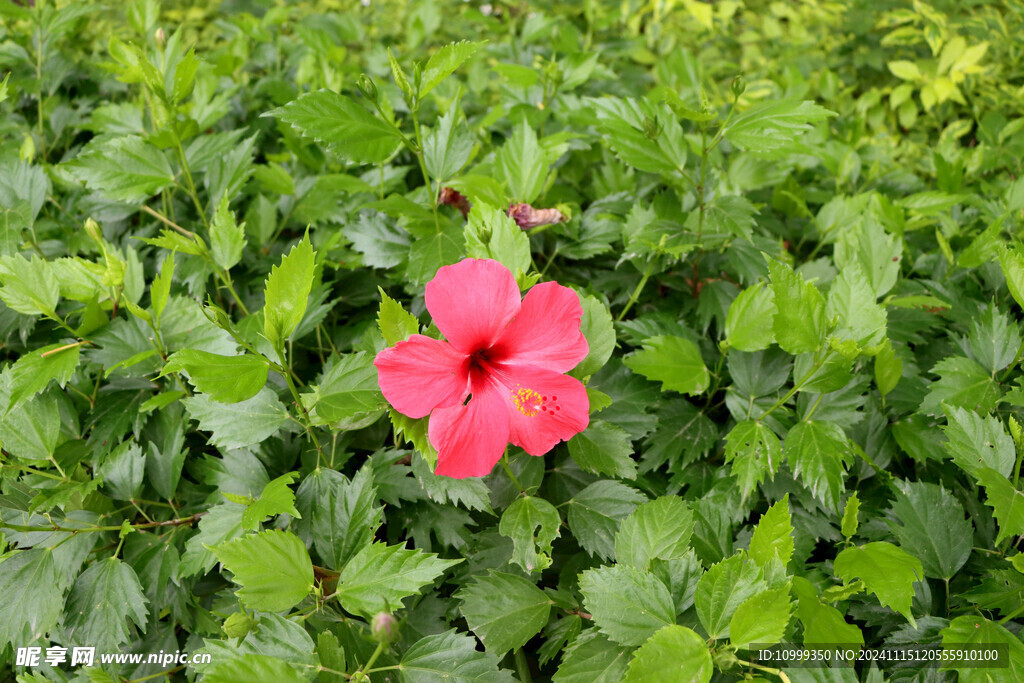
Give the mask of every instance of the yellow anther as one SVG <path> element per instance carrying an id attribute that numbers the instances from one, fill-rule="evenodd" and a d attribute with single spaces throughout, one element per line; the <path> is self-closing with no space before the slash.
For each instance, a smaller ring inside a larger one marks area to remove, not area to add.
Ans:
<path id="1" fill-rule="evenodd" d="M 528 417 L 533 417 L 541 410 L 543 401 L 541 395 L 531 389 L 523 387 L 517 387 L 511 394 L 511 400 L 519 412 Z"/>

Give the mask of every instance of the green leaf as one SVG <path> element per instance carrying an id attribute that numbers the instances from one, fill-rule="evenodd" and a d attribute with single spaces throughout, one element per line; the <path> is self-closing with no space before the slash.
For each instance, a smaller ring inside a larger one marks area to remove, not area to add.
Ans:
<path id="1" fill-rule="evenodd" d="M 948 626 L 941 631 L 942 647 L 971 646 L 988 649 L 994 646 L 1006 645 L 1008 650 L 1006 658 L 999 662 L 1004 665 L 996 669 L 967 666 L 956 667 L 951 660 L 950 667 L 958 672 L 958 682 L 969 683 L 997 680 L 1024 680 L 1024 646 L 1018 636 L 1010 632 L 1003 626 L 978 615 L 964 615 L 951 620 Z"/>
<path id="2" fill-rule="evenodd" d="M 629 664 L 628 670 L 623 680 L 629 683 L 643 683 L 649 681 L 688 681 L 692 683 L 708 683 L 711 679 L 714 669 L 711 655 L 706 642 L 691 629 L 676 625 L 670 625 L 661 629 L 649 638 L 635 653 Z"/>
<path id="3" fill-rule="evenodd" d="M 583 309 L 583 315 L 581 321 L 581 331 L 584 335 L 589 345 L 588 355 L 570 372 L 573 376 L 582 379 L 592 375 L 604 367 L 613 352 L 616 342 L 616 338 L 613 321 L 607 306 L 595 297 L 587 295 L 580 298 Z"/>
<path id="4" fill-rule="evenodd" d="M 813 352 L 820 348 L 824 340 L 826 325 L 826 310 L 825 301 L 818 289 L 787 265 L 769 258 L 768 265 L 776 310 L 773 320 L 774 335 L 780 347 L 791 354 Z"/>
<path id="5" fill-rule="evenodd" d="M 76 345 L 69 347 L 62 344 L 51 344 L 24 354 L 10 368 L 10 393 L 4 414 L 9 412 L 45 389 L 52 380 L 56 380 L 58 385 L 63 389 L 79 364 L 80 346 Z"/>
<path id="6" fill-rule="evenodd" d="M 431 466 L 425 458 L 412 458 L 412 471 L 423 490 L 431 500 L 442 504 L 450 502 L 455 505 L 461 505 L 472 510 L 491 511 L 490 498 L 490 490 L 481 478 L 473 478 L 457 479 L 450 477 L 437 475 L 432 471 Z"/>
<path id="7" fill-rule="evenodd" d="M 916 81 L 922 79 L 922 75 L 917 65 L 913 62 L 905 60 L 896 60 L 886 63 L 889 69 L 896 77 L 906 81 Z"/>
<path id="8" fill-rule="evenodd" d="M 670 593 L 663 583 L 652 574 L 624 565 L 614 565 L 583 571 L 579 577 L 579 586 L 584 598 L 584 605 L 598 627 L 608 638 L 622 645 L 631 646 L 639 645 L 661 628 L 675 623 L 675 607 Z"/>
<path id="9" fill-rule="evenodd" d="M 242 528 L 246 530 L 256 530 L 266 518 L 273 515 L 288 514 L 296 518 L 301 518 L 301 514 L 295 509 L 295 494 L 289 487 L 298 476 L 298 472 L 293 471 L 285 474 L 273 480 L 266 485 L 257 500 L 248 506 L 242 517 Z"/>
<path id="10" fill-rule="evenodd" d="M 191 418 L 199 422 L 200 429 L 211 432 L 210 443 L 222 449 L 243 448 L 261 443 L 275 434 L 289 420 L 285 407 L 268 387 L 264 387 L 253 397 L 244 401 L 232 404 L 217 403 L 205 394 L 196 395 L 182 400 Z"/>
<path id="11" fill-rule="evenodd" d="M 497 260 L 504 265 L 514 274 L 519 273 L 524 274 L 529 271 L 531 264 L 530 242 L 526 232 L 519 228 L 514 221 L 506 212 L 478 202 L 474 204 L 468 216 L 468 222 L 464 230 L 467 257 Z"/>
<path id="12" fill-rule="evenodd" d="M 636 475 L 636 461 L 632 458 L 633 450 L 630 435 L 620 427 L 600 421 L 592 421 L 586 430 L 573 437 L 567 444 L 571 456 L 581 469 L 598 474 L 607 474 L 618 478 L 633 479 Z"/>
<path id="13" fill-rule="evenodd" d="M 50 262 L 33 255 L 30 260 L 18 255 L 0 257 L 0 299 L 14 311 L 28 315 L 42 315 L 55 318 L 55 310 L 60 297 L 59 284 Z"/>
<path id="14" fill-rule="evenodd" d="M 948 357 L 936 363 L 931 372 L 941 378 L 932 383 L 920 407 L 920 412 L 938 416 L 942 411 L 942 404 L 953 407 L 976 411 L 981 414 L 987 414 L 994 409 L 1001 395 L 999 387 L 990 374 L 976 362 L 964 357 Z"/>
<path id="15" fill-rule="evenodd" d="M 795 100 L 778 100 L 763 102 L 734 117 L 731 123 L 723 129 L 723 136 L 738 147 L 754 152 L 768 152 L 783 147 L 811 128 L 810 123 L 821 121 L 835 114 L 809 101 L 799 102 Z"/>
<path id="16" fill-rule="evenodd" d="M 859 627 L 847 623 L 842 613 L 830 605 L 822 603 L 815 588 L 807 579 L 798 576 L 793 578 L 793 589 L 798 598 L 797 614 L 804 628 L 803 643 L 848 643 L 864 645 L 864 637 Z"/>
<path id="17" fill-rule="evenodd" d="M 296 493 L 296 507 L 304 514 L 297 530 L 301 538 L 311 536 L 317 552 L 327 566 L 333 569 L 341 566 L 358 551 L 372 542 L 375 533 L 382 521 L 382 507 L 377 505 L 378 496 L 372 468 L 363 466 L 350 480 L 334 470 L 324 468 L 316 470 L 303 480 Z"/>
<path id="18" fill-rule="evenodd" d="M 474 145 L 474 139 L 465 125 L 461 125 L 462 114 L 458 97 L 448 107 L 447 113 L 439 118 L 435 127 L 424 137 L 423 146 L 424 161 L 431 179 L 437 183 L 444 183 L 458 173 L 468 161 Z"/>
<path id="19" fill-rule="evenodd" d="M 650 380 L 662 382 L 662 391 L 676 391 L 693 395 L 700 394 L 708 388 L 710 380 L 710 374 L 701 357 L 699 349 L 690 341 L 681 337 L 660 335 L 646 339 L 643 343 L 643 349 L 624 359 L 624 365 Z"/>
<path id="20" fill-rule="evenodd" d="M 993 373 L 1007 367 L 1015 358 L 1017 350 L 1021 347 L 1022 339 L 1016 322 L 1012 322 L 1009 317 L 994 305 L 989 305 L 982 314 L 973 319 L 968 339 L 975 358 L 983 367 Z"/>
<path id="21" fill-rule="evenodd" d="M 747 560 L 741 553 L 713 565 L 703 575 L 697 585 L 694 601 L 698 618 L 711 638 L 723 638 L 729 635 L 729 624 L 738 607 L 748 598 L 760 593 L 766 588 L 761 571 L 756 564 Z"/>
<path id="22" fill-rule="evenodd" d="M 143 593 L 138 577 L 131 567 L 115 557 L 108 557 L 89 566 L 76 580 L 67 598 L 64 615 L 63 626 L 73 642 L 80 645 L 93 646 L 102 651 L 114 651 L 130 640 L 129 620 L 145 632 L 148 621 L 147 599 Z"/>
<path id="23" fill-rule="evenodd" d="M 942 428 L 948 440 L 943 444 L 955 463 L 964 471 L 976 476 L 982 468 L 992 468 L 1004 478 L 1010 476 L 1016 459 L 1016 450 L 1013 440 L 1007 432 L 1001 420 L 993 416 L 983 417 L 972 411 L 954 407 L 946 407 L 946 414 L 949 422 Z"/>
<path id="24" fill-rule="evenodd" d="M 982 467 L 973 472 L 979 484 L 985 488 L 986 498 L 986 504 L 993 509 L 993 513 L 999 524 L 999 533 L 995 543 L 1000 543 L 1006 538 L 1024 534 L 1024 495 L 1009 481 L 1005 475 L 989 467 Z"/>
<path id="25" fill-rule="evenodd" d="M 694 526 L 693 513 L 682 499 L 676 496 L 662 496 L 639 506 L 623 521 L 615 540 L 615 555 L 618 562 L 643 570 L 648 570 L 653 559 L 670 560 L 683 557 L 689 548 L 689 542 Z"/>
<path id="26" fill-rule="evenodd" d="M 517 202 L 532 203 L 542 192 L 548 177 L 550 165 L 554 160 L 540 146 L 535 131 L 524 121 L 514 130 L 512 135 L 496 154 L 495 161 L 495 169 L 499 179 L 503 179 L 513 201 Z"/>
<path id="27" fill-rule="evenodd" d="M 37 547 L 15 553 L 0 562 L 0 609 L 5 617 L 0 622 L 0 643 L 17 647 L 27 646 L 51 631 L 55 627 L 64 607 L 64 602 L 52 549 Z"/>
<path id="28" fill-rule="evenodd" d="M 145 458 L 140 447 L 133 441 L 124 441 L 105 457 L 100 471 L 105 487 L 112 497 L 119 500 L 132 500 L 140 495 L 145 471 Z"/>
<path id="29" fill-rule="evenodd" d="M 229 197 L 225 194 L 221 200 L 210 228 L 210 252 L 215 263 L 226 271 L 240 262 L 246 242 L 244 224 L 236 224 L 234 213 L 229 210 Z"/>
<path id="30" fill-rule="evenodd" d="M 333 363 L 320 379 L 319 384 L 312 386 L 313 392 L 302 395 L 304 405 L 308 411 L 314 411 L 318 422 L 334 423 L 368 413 L 376 412 L 385 408 L 386 404 L 380 391 L 376 369 L 371 355 L 365 352 L 360 352 L 353 354 L 343 354 L 332 359 Z"/>
<path id="31" fill-rule="evenodd" d="M 874 360 L 874 371 L 875 381 L 881 396 L 889 395 L 899 382 L 902 376 L 903 366 L 902 362 L 895 352 L 890 341 L 886 339 Z"/>
<path id="32" fill-rule="evenodd" d="M 203 674 L 202 680 L 211 683 L 250 683 L 254 681 L 273 681 L 277 683 L 308 683 L 307 678 L 293 665 L 281 659 L 263 654 L 248 653 L 226 660 L 215 660 Z"/>
<path id="33" fill-rule="evenodd" d="M 168 301 L 175 267 L 174 254 L 173 251 L 165 257 L 159 274 L 153 278 L 150 289 L 151 305 L 158 323 Z"/>
<path id="34" fill-rule="evenodd" d="M 61 437 L 61 412 L 56 396 L 52 391 L 34 397 L 8 412 L 0 420 L 0 440 L 5 451 L 16 457 L 31 460 L 47 460 L 53 455 Z M 6 403 L 4 380 L 10 373 L 0 373 L 0 407 Z"/>
<path id="35" fill-rule="evenodd" d="M 574 496 L 570 502 L 567 517 L 569 527 L 578 542 L 590 555 L 609 559 L 614 556 L 614 541 L 620 522 L 628 516 L 647 497 L 630 487 L 617 481 L 601 480 L 589 485 Z"/>
<path id="36" fill-rule="evenodd" d="M 924 579 L 923 567 L 918 559 L 895 545 L 885 542 L 874 542 L 858 547 L 849 547 L 840 552 L 834 562 L 835 576 L 849 583 L 858 577 L 862 580 L 869 591 L 875 594 L 882 605 L 893 609 L 904 616 L 916 629 L 916 622 L 911 612 L 911 604 L 914 593 L 913 583 Z"/>
<path id="37" fill-rule="evenodd" d="M 444 571 L 463 560 L 439 560 L 436 554 L 407 549 L 401 545 L 389 546 L 383 543 L 372 543 L 362 548 L 342 569 L 338 589 L 338 599 L 347 611 L 368 616 L 383 611 L 391 612 L 399 608 L 402 599 L 419 591 L 421 587 L 436 580 Z"/>
<path id="38" fill-rule="evenodd" d="M 1000 248 L 998 253 L 1000 266 L 1006 281 L 1007 289 L 1020 308 L 1024 309 L 1024 257 L 1018 249 L 1012 249 L 1008 247 Z"/>
<path id="39" fill-rule="evenodd" d="M 487 651 L 499 656 L 512 649 L 522 647 L 547 624 L 552 602 L 546 594 L 531 582 L 519 576 L 491 570 L 486 576 L 476 576 L 473 583 L 462 588 L 455 596 L 461 601 L 460 610 L 470 628 L 483 642 Z"/>
<path id="40" fill-rule="evenodd" d="M 685 139 L 679 121 L 665 104 L 653 105 L 643 100 L 606 97 L 588 100 L 597 110 L 599 129 L 611 150 L 626 164 L 644 172 L 674 174 L 684 168 L 687 156 Z"/>
<path id="41" fill-rule="evenodd" d="M 287 531 L 269 530 L 261 533 L 248 535 L 210 548 L 216 557 L 232 575 L 235 582 L 243 587 L 235 592 L 240 601 L 249 608 L 263 611 L 276 612 L 289 610 L 306 597 L 312 589 L 314 577 L 312 562 L 304 545 L 298 537 Z"/>
<path id="42" fill-rule="evenodd" d="M 841 522 L 841 531 L 844 537 L 848 539 L 856 534 L 859 524 L 858 519 L 858 515 L 860 507 L 860 503 L 856 490 L 849 497 L 846 502 Z"/>
<path id="43" fill-rule="evenodd" d="M 387 346 L 392 346 L 419 332 L 419 321 L 415 316 L 405 310 L 402 305 L 388 296 L 382 289 L 378 288 L 381 298 L 377 319 L 378 326 Z"/>
<path id="44" fill-rule="evenodd" d="M 307 234 L 282 260 L 281 264 L 272 268 L 265 287 L 264 334 L 275 348 L 281 347 L 294 331 L 304 316 L 314 277 L 315 255 Z"/>
<path id="45" fill-rule="evenodd" d="M 225 502 L 210 507 L 205 515 L 199 520 L 197 533 L 190 537 L 186 543 L 179 567 L 179 577 L 186 577 L 208 572 L 218 561 L 209 548 L 239 537 L 242 533 L 241 523 L 244 507 L 235 503 Z"/>
<path id="46" fill-rule="evenodd" d="M 397 266 L 407 260 L 412 239 L 407 231 L 396 226 L 390 218 L 379 212 L 363 211 L 356 220 L 350 221 L 341 231 L 342 235 L 351 241 L 353 248 L 361 254 L 363 264 L 376 268 L 391 268 Z"/>
<path id="47" fill-rule="evenodd" d="M 778 558 L 782 566 L 786 566 L 792 557 L 794 550 L 793 530 L 789 506 L 789 494 L 786 494 L 783 498 L 775 503 L 761 516 L 750 540 L 749 556 L 760 566 L 764 569 L 773 559 Z"/>
<path id="48" fill-rule="evenodd" d="M 266 360 L 251 354 L 239 356 L 225 356 L 192 349 L 184 349 L 171 354 L 168 358 L 160 376 L 185 371 L 192 385 L 215 401 L 230 404 L 245 401 L 257 395 L 264 387 L 268 377 L 269 367 Z"/>
<path id="49" fill-rule="evenodd" d="M 842 272 L 855 264 L 859 264 L 870 283 L 876 298 L 886 294 L 895 285 L 899 275 L 903 241 L 899 236 L 888 234 L 880 222 L 868 216 L 864 216 L 848 228 L 840 230 L 835 243 L 834 258 L 836 267 Z M 893 301 L 888 305 L 900 305 Z"/>
<path id="50" fill-rule="evenodd" d="M 732 472 L 736 479 L 745 498 L 756 485 L 764 481 L 765 473 L 773 477 L 782 461 L 782 447 L 778 438 L 767 425 L 757 421 L 745 420 L 736 424 L 726 437 L 725 452 L 726 462 L 732 463 Z"/>
<path id="51" fill-rule="evenodd" d="M 729 628 L 731 644 L 740 649 L 750 649 L 751 644 L 774 644 L 780 642 L 783 638 L 790 620 L 792 607 L 789 585 L 777 589 L 765 591 L 746 599 L 736 610 L 731 619 Z"/>
<path id="52" fill-rule="evenodd" d="M 796 424 L 787 434 L 783 454 L 798 479 L 811 491 L 814 496 L 834 510 L 838 510 L 841 495 L 844 488 L 846 472 L 845 467 L 852 459 L 847 439 L 841 428 L 833 422 L 809 420 Z"/>
<path id="53" fill-rule="evenodd" d="M 486 41 L 473 42 L 469 41 L 460 41 L 445 45 L 432 54 L 423 69 L 417 95 L 420 100 L 471 57 L 484 45 Z"/>
<path id="54" fill-rule="evenodd" d="M 900 490 L 890 510 L 891 518 L 889 524 L 901 547 L 920 560 L 926 576 L 949 580 L 966 562 L 971 553 L 974 530 L 970 521 L 965 518 L 965 510 L 958 500 L 941 486 L 929 483 L 900 481 L 898 485 Z"/>
<path id="55" fill-rule="evenodd" d="M 164 153 L 138 136 L 125 136 L 116 138 L 109 138 L 97 144 L 89 145 L 83 153 L 66 164 L 76 176 L 85 182 L 90 189 L 97 190 L 111 200 L 126 202 L 139 202 L 155 195 L 174 183 L 175 175 Z"/>
<path id="56" fill-rule="evenodd" d="M 530 496 L 520 496 L 503 512 L 498 529 L 500 534 L 513 540 L 513 550 L 512 561 L 519 565 L 528 572 L 541 571 L 551 565 L 550 555 L 553 541 L 559 536 L 561 520 L 557 511 L 552 504 L 541 498 Z"/>
<path id="57" fill-rule="evenodd" d="M 401 143 L 401 137 L 394 127 L 368 111 L 348 97 L 326 90 L 321 90 L 303 95 L 283 107 L 274 110 L 265 115 L 273 116 L 290 125 L 304 135 L 327 145 L 341 157 L 357 163 L 380 163 L 389 158 Z"/>
<path id="58" fill-rule="evenodd" d="M 598 629 L 588 629 L 579 635 L 576 639 L 563 653 L 560 664 L 552 679 L 556 683 L 620 683 L 625 675 L 628 657 L 633 648 L 620 646 L 607 639 Z"/>
<path id="59" fill-rule="evenodd" d="M 514 679 L 509 672 L 498 667 L 498 658 L 490 653 L 477 651 L 477 641 L 473 637 L 459 633 L 453 629 L 439 634 L 426 636 L 413 644 L 402 656 L 398 665 L 399 679 L 402 683 L 477 683 L 484 681 L 499 683 L 514 683 Z"/>
<path id="60" fill-rule="evenodd" d="M 730 305 L 725 324 L 725 333 L 730 347 L 743 351 L 753 352 L 768 348 L 775 340 L 773 329 L 773 323 L 777 310 L 775 306 L 773 290 L 765 286 L 762 281 L 740 292 Z"/>
<path id="61" fill-rule="evenodd" d="M 841 271 L 830 287 L 826 307 L 826 316 L 830 319 L 836 319 L 838 326 L 833 335 L 834 339 L 852 341 L 862 348 L 881 344 L 885 339 L 887 317 L 885 309 L 876 303 L 874 290 L 859 264 L 853 264 Z"/>

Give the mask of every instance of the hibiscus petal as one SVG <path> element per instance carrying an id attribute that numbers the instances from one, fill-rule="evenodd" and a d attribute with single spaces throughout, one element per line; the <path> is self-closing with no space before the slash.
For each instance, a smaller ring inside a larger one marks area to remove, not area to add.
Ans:
<path id="1" fill-rule="evenodd" d="M 521 301 L 518 287 L 511 272 L 499 262 L 487 259 L 466 259 L 456 264 L 440 268 L 434 278 L 425 287 L 426 306 L 439 330 L 456 349 L 465 353 L 471 353 L 490 347 L 520 309 Z"/>
<path id="2" fill-rule="evenodd" d="M 383 395 L 398 412 L 413 418 L 422 418 L 438 407 L 444 408 L 462 402 L 468 391 L 468 356 L 456 350 L 448 343 L 418 334 L 378 353 L 374 363 L 378 371 L 378 379 Z"/>
<path id="3" fill-rule="evenodd" d="M 473 394 L 468 403 L 436 410 L 431 415 L 428 432 L 430 442 L 438 452 L 438 462 L 436 474 L 457 478 L 478 477 L 488 475 L 504 453 L 509 439 L 509 413 L 504 401 L 504 393 L 495 385 L 487 381 L 474 384 Z"/>
<path id="4" fill-rule="evenodd" d="M 545 369 L 522 366 L 502 366 L 495 369 L 503 385 L 507 386 L 504 397 L 510 420 L 510 442 L 521 447 L 532 455 L 544 455 L 560 441 L 567 440 L 585 429 L 589 423 L 589 401 L 584 385 L 575 378 Z"/>
<path id="5" fill-rule="evenodd" d="M 575 291 L 553 282 L 547 282 L 535 286 L 526 294 L 519 312 L 487 355 L 490 360 L 502 363 L 540 367 L 560 373 L 570 370 L 586 357 L 590 347 L 580 329 L 580 323 L 583 312 L 579 297 Z"/>

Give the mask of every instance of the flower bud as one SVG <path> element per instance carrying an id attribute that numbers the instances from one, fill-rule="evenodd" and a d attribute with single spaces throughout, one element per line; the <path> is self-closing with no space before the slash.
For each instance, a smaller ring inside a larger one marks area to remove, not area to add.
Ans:
<path id="1" fill-rule="evenodd" d="M 97 222 L 90 218 L 88 218 L 85 223 L 84 228 L 87 234 L 96 242 L 102 244 L 103 238 L 101 229 Z"/>
<path id="2" fill-rule="evenodd" d="M 376 102 L 378 98 L 378 93 L 373 79 L 368 75 L 364 73 L 357 80 L 357 87 L 364 96 L 371 101 Z"/>
<path id="3" fill-rule="evenodd" d="M 742 95 L 746 88 L 745 80 L 742 75 L 737 75 L 733 80 L 731 84 L 731 91 L 736 99 Z"/>
<path id="4" fill-rule="evenodd" d="M 375 615 L 371 621 L 371 632 L 372 636 L 377 642 L 387 644 L 396 641 L 398 634 L 398 621 L 390 614 L 382 612 Z"/>
<path id="5" fill-rule="evenodd" d="M 252 629 L 255 624 L 253 617 L 247 613 L 243 612 L 238 612 L 230 615 L 225 621 L 222 628 L 227 637 L 232 638 L 244 638 Z"/>
<path id="6" fill-rule="evenodd" d="M 165 47 L 167 42 L 165 33 L 162 28 L 157 28 L 154 37 L 157 46 L 161 49 Z"/>

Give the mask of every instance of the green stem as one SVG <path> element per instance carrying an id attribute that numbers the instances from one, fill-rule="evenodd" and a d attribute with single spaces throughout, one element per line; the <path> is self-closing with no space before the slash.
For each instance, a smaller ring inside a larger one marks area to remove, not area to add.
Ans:
<path id="1" fill-rule="evenodd" d="M 501 464 L 508 475 L 514 486 L 518 489 L 521 494 L 525 495 L 526 493 L 525 489 L 521 486 L 511 468 L 508 460 L 507 449 L 501 458 Z"/>
<path id="2" fill-rule="evenodd" d="M 829 349 L 821 359 L 816 360 L 811 370 L 788 391 L 784 396 L 779 399 L 760 416 L 757 420 L 759 421 L 781 406 L 800 390 L 805 383 L 810 379 L 830 355 L 833 352 Z"/>
<path id="3" fill-rule="evenodd" d="M 34 532 L 43 532 L 66 533 L 74 534 L 88 532 L 118 531 L 123 527 L 119 525 L 96 525 L 79 528 L 67 528 L 54 524 L 50 526 L 34 526 L 13 524 L 0 520 L 0 528 L 4 528 L 27 533 Z M 171 527 L 193 523 L 207 513 L 201 512 L 186 517 L 157 522 L 149 522 L 130 525 L 135 529 L 144 529 L 164 527 Z"/>
<path id="4" fill-rule="evenodd" d="M 281 358 L 281 365 L 273 364 L 270 366 L 284 378 L 291 393 L 302 420 L 307 433 L 317 450 L 318 458 L 322 455 L 323 450 L 321 445 L 315 434 L 313 425 L 302 401 L 300 395 L 285 361 L 283 349 L 278 349 L 278 354 Z"/>
<path id="5" fill-rule="evenodd" d="M 178 153 L 179 160 L 186 183 L 186 191 L 191 198 L 205 227 L 209 232 L 210 224 L 206 212 L 198 196 L 183 147 L 180 140 L 175 133 L 176 149 Z"/>
<path id="6" fill-rule="evenodd" d="M 423 152 L 421 129 L 418 119 L 418 112 L 414 108 L 412 115 L 416 140 L 416 154 L 428 193 L 430 200 L 435 222 L 435 228 L 437 233 L 441 233 L 437 201 L 440 187 L 434 188 L 431 181 L 425 162 L 425 158 Z"/>
<path id="7" fill-rule="evenodd" d="M 616 318 L 616 322 L 620 322 L 637 300 L 643 288 L 653 272 L 654 262 L 651 261 L 644 272 L 640 281 L 624 307 Z"/>
<path id="8" fill-rule="evenodd" d="M 520 681 L 523 683 L 532 683 L 532 677 L 530 673 L 529 665 L 524 652 L 522 648 L 516 648 L 514 656 L 517 673 Z"/>
<path id="9" fill-rule="evenodd" d="M 369 659 L 364 666 L 360 667 L 351 677 L 355 680 L 362 680 L 366 678 L 365 674 L 370 671 L 372 666 L 382 653 L 386 646 L 384 642 L 379 643 Z"/>

